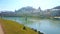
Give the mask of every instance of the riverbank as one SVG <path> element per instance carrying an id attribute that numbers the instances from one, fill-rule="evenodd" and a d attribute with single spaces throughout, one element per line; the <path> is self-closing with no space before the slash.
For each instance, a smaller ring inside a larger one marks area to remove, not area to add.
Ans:
<path id="1" fill-rule="evenodd" d="M 13 21 L 0 19 L 0 22 L 3 28 L 5 34 L 44 34 L 39 31 L 38 33 L 35 29 L 35 31 L 32 29 L 28 27 L 26 27 L 23 25 Z"/>

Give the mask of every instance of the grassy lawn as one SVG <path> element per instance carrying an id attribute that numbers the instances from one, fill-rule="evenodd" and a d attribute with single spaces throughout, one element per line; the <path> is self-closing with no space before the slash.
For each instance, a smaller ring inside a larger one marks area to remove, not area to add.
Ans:
<path id="1" fill-rule="evenodd" d="M 26 27 L 23 25 L 13 21 L 0 19 L 0 23 L 2 24 L 3 28 L 5 34 L 37 34 L 39 33 L 35 31 L 28 27 Z"/>

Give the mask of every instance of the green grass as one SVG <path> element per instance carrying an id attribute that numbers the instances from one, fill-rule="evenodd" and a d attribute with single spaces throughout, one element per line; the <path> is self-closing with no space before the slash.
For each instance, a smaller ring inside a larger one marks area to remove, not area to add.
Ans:
<path id="1" fill-rule="evenodd" d="M 3 28 L 5 34 L 38 34 L 38 32 L 36 32 L 30 28 L 28 27 L 26 27 L 23 25 L 13 21 L 0 19 L 0 23 L 2 24 Z M 22 28 L 25 27 L 25 30 Z"/>

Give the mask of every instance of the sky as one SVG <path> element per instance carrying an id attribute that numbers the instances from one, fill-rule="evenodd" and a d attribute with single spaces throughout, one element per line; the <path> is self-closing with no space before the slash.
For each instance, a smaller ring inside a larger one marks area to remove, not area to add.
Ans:
<path id="1" fill-rule="evenodd" d="M 39 7 L 41 7 L 42 10 L 49 9 L 50 9 L 56 6 L 60 6 L 60 0 L 0 0 L 0 11 L 5 10 L 7 10 L 12 11 L 17 10 L 23 7 L 30 6 L 37 9 Z"/>

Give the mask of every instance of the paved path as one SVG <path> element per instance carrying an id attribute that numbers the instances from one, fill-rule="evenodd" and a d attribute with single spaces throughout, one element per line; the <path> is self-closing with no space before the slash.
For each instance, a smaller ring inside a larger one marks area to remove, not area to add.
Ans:
<path id="1" fill-rule="evenodd" d="M 0 34 L 4 34 L 3 29 L 0 23 Z"/>

